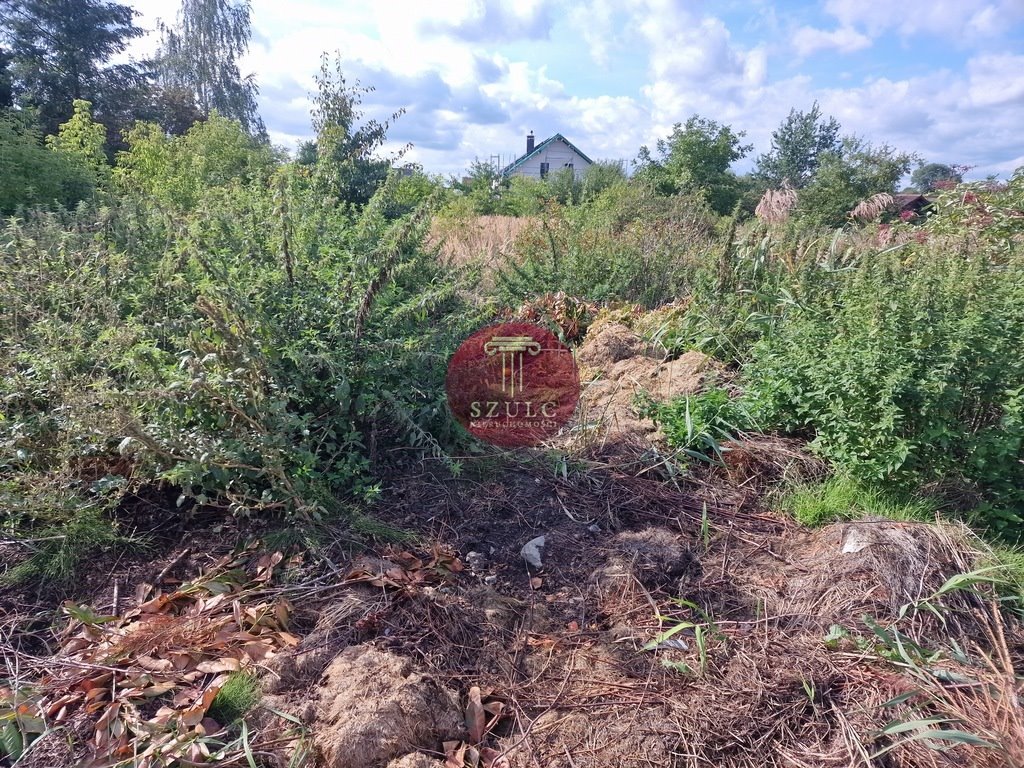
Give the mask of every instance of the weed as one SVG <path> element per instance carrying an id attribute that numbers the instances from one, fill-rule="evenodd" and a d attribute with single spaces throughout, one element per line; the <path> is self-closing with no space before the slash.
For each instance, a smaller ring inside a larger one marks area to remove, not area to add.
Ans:
<path id="1" fill-rule="evenodd" d="M 740 400 L 732 398 L 727 390 L 720 388 L 712 388 L 700 394 L 682 398 L 666 403 L 660 403 L 649 397 L 638 397 L 637 409 L 640 414 L 651 418 L 662 431 L 669 446 L 678 450 L 684 456 L 700 461 L 722 464 L 723 442 L 734 439 L 741 431 L 750 428 L 752 419 Z"/>

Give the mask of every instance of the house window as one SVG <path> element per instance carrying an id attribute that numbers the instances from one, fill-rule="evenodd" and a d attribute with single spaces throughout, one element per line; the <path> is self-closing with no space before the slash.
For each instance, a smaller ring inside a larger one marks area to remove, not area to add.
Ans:
<path id="1" fill-rule="evenodd" d="M 540 162 L 540 175 L 542 179 L 546 178 L 549 172 L 549 162 Z"/>

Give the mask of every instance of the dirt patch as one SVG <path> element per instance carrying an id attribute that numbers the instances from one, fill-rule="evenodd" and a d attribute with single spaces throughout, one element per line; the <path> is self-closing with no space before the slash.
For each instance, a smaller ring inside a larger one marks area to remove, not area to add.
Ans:
<path id="1" fill-rule="evenodd" d="M 654 355 L 647 343 L 631 329 L 611 321 L 589 334 L 577 354 L 584 384 L 580 402 L 580 419 L 584 443 L 620 442 L 635 436 L 649 437 L 657 431 L 653 422 L 636 414 L 635 402 L 638 395 L 645 394 L 657 401 L 663 402 L 699 392 L 710 375 L 720 371 L 721 366 L 702 353 L 691 351 L 674 360 L 664 361 Z"/>
<path id="2" fill-rule="evenodd" d="M 386 763 L 422 748 L 440 751 L 442 741 L 461 738 L 464 729 L 455 694 L 428 677 L 414 671 L 411 660 L 364 646 L 353 646 L 340 653 L 325 670 L 318 697 L 314 739 L 326 768 L 365 768 Z"/>
<path id="3" fill-rule="evenodd" d="M 372 514 L 383 523 L 415 533 L 415 540 L 368 547 L 366 551 L 331 550 L 331 558 L 284 557 L 280 580 L 250 586 L 253 601 L 286 598 L 291 607 L 288 630 L 302 640 L 262 662 L 264 707 L 251 723 L 250 737 L 283 768 L 306 748 L 322 754 L 304 765 L 439 768 L 458 754 L 487 754 L 490 768 L 566 765 L 574 768 L 866 766 L 929 768 L 950 764 L 991 768 L 1013 764 L 1024 733 L 1013 670 L 1024 654 L 1020 625 L 993 612 L 993 604 L 967 592 L 937 597 L 946 622 L 912 605 L 935 594 L 951 575 L 975 567 L 971 538 L 957 528 L 866 520 L 809 531 L 763 510 L 751 488 L 768 485 L 802 460 L 766 443 L 750 447 L 743 462 L 671 483 L 623 473 L 620 463 L 556 466 L 545 452 L 467 460 L 461 478 L 430 471 L 396 477 Z M 997 748 L 958 746 L 943 754 L 904 734 L 879 735 L 889 722 L 938 717 L 937 727 L 976 733 Z M 465 725 L 476 689 L 492 709 L 474 737 Z M 519 550 L 540 534 L 546 538 L 540 568 L 526 564 Z M 861 619 L 864 614 L 891 635 L 898 630 L 906 657 Z M 947 650 L 956 637 L 962 658 Z M 295 716 L 299 726 L 269 709 Z M 200 565 L 184 559 L 183 572 Z M 885 748 L 879 760 L 864 757 Z"/>

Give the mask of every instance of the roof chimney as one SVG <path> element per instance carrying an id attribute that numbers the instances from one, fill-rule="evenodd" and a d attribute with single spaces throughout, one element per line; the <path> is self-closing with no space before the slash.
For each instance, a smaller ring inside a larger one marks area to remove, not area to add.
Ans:
<path id="1" fill-rule="evenodd" d="M 531 132 L 527 135 L 526 140 L 526 153 L 528 154 L 534 151 L 535 142 L 535 138 L 533 133 L 531 129 Z"/>

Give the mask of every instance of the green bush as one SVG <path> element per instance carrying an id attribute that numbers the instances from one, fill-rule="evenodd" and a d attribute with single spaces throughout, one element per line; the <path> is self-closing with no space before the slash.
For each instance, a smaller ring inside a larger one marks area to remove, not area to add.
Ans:
<path id="1" fill-rule="evenodd" d="M 497 278 L 499 298 L 507 304 L 515 306 L 539 294 L 562 291 L 571 296 L 601 302 L 624 301 L 654 308 L 685 293 L 696 263 L 705 258 L 715 239 L 715 218 L 699 199 L 690 197 L 659 198 L 642 187 L 622 184 L 610 187 L 588 203 L 570 207 L 550 203 L 541 216 L 516 241 L 521 262 L 506 265 Z"/>
<path id="2" fill-rule="evenodd" d="M 136 128 L 118 169 L 118 197 L 110 207 L 69 214 L 33 214 L 7 223 L 0 238 L 0 260 L 9 279 L 0 284 L 0 409 L 0 443 L 14 448 L 14 459 L 0 469 L 0 479 L 29 471 L 56 483 L 80 457 L 123 457 L 131 463 L 133 483 L 164 480 L 181 488 L 181 498 L 243 514 L 271 513 L 315 517 L 343 508 L 347 499 L 373 496 L 379 481 L 371 465 L 383 444 L 444 456 L 442 444 L 456 438 L 444 402 L 443 379 L 448 356 L 477 318 L 461 304 L 457 282 L 422 244 L 430 214 L 438 205 L 434 192 L 418 193 L 393 175 L 360 210 L 319 194 L 309 169 L 282 164 L 230 121 L 215 118 L 175 139 L 142 125 Z"/>
<path id="3" fill-rule="evenodd" d="M 727 390 L 716 387 L 699 394 L 677 399 L 663 404 L 649 398 L 640 398 L 637 410 L 643 416 L 651 418 L 664 434 L 667 443 L 684 455 L 697 460 L 721 463 L 724 450 L 722 443 L 734 439 L 742 432 L 752 429 L 752 418 L 741 399 L 732 397 Z"/>
<path id="4" fill-rule="evenodd" d="M 877 253 L 863 252 L 852 267 L 819 273 L 804 280 L 796 299 L 783 306 L 770 334 L 759 340 L 744 373 L 749 398 L 760 417 L 770 426 L 813 438 L 810 446 L 860 482 L 882 481 L 904 489 L 935 481 L 958 480 L 977 487 L 986 499 L 982 510 L 989 524 L 1007 533 L 1019 525 L 1024 506 L 1024 360 L 1018 345 L 1024 334 L 1024 267 L 1018 255 L 1003 264 L 978 251 L 969 255 L 912 243 Z"/>
<path id="5" fill-rule="evenodd" d="M 0 109 L 0 215 L 10 215 L 21 209 L 58 206 L 71 207 L 91 197 L 96 184 L 95 169 L 74 153 L 61 151 L 61 145 L 51 143 L 51 149 L 45 146 L 40 132 L 28 114 L 10 109 Z"/>

